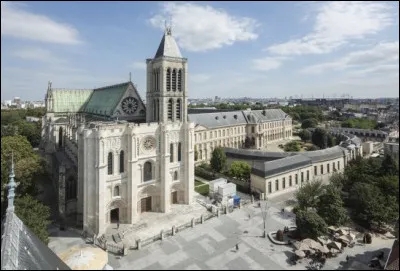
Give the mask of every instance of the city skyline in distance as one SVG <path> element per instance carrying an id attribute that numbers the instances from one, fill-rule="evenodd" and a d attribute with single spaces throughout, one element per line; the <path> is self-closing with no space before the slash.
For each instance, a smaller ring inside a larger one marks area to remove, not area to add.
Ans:
<path id="1" fill-rule="evenodd" d="M 250 97 L 280 98 L 298 96 L 319 98 L 336 93 L 338 99 L 345 93 L 356 98 L 398 97 L 399 79 L 399 69 L 398 2 L 290 2 L 216 3 L 104 2 L 93 3 L 67 2 L 2 2 L 2 63 L 1 76 L 2 100 L 9 100 L 16 96 L 29 100 L 43 100 L 49 79 L 53 82 L 53 87 L 73 89 L 100 87 L 128 81 L 130 71 L 141 96 L 145 98 L 146 86 L 145 58 L 153 58 L 164 27 L 164 21 L 172 19 L 172 31 L 184 57 L 189 58 L 189 98 L 225 97 L 238 98 L 245 96 Z"/>

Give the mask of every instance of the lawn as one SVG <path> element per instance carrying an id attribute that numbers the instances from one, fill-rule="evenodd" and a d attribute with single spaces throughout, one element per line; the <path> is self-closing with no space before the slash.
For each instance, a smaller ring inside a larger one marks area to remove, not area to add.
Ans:
<path id="1" fill-rule="evenodd" d="M 196 180 L 195 181 L 195 187 L 201 185 L 205 184 L 204 183 L 200 181 Z"/>
<path id="2" fill-rule="evenodd" d="M 205 185 L 195 187 L 195 191 L 204 196 L 207 196 L 209 192 L 209 185 L 207 184 L 203 184 Z"/>

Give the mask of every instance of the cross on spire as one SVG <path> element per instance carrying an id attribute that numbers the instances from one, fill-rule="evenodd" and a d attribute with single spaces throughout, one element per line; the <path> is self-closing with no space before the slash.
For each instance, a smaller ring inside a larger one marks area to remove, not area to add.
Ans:
<path id="1" fill-rule="evenodd" d="M 129 72 L 129 81 L 132 82 L 131 77 L 131 72 Z"/>
<path id="2" fill-rule="evenodd" d="M 167 35 L 171 35 L 172 31 L 172 17 L 170 17 L 169 26 L 166 19 L 164 22 L 165 24 L 165 32 Z"/>

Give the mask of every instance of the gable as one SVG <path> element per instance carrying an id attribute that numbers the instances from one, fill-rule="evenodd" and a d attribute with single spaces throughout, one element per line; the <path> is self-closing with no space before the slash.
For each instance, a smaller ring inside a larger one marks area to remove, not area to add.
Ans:
<path id="1" fill-rule="evenodd" d="M 122 120 L 122 119 L 137 120 L 144 120 L 146 113 L 146 107 L 134 85 L 130 82 L 126 90 L 120 98 L 116 105 L 113 112 L 112 117 L 117 117 Z"/>
<path id="2" fill-rule="evenodd" d="M 198 124 L 198 125 L 195 126 L 195 131 L 201 131 L 208 130 L 206 127 Z"/>
<path id="3" fill-rule="evenodd" d="M 89 99 L 89 100 L 84 109 L 83 112 L 88 113 L 106 116 L 112 116 L 115 108 L 119 101 L 126 91 L 130 82 L 124 83 L 106 87 L 95 89 Z"/>

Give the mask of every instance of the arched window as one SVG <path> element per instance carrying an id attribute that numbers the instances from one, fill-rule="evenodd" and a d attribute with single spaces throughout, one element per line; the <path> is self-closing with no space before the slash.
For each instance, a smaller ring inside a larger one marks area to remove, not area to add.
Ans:
<path id="1" fill-rule="evenodd" d="M 172 113 L 173 103 L 172 99 L 169 99 L 168 104 L 168 120 L 172 120 Z"/>
<path id="2" fill-rule="evenodd" d="M 157 109 L 156 111 L 157 107 L 157 101 L 155 100 L 153 100 L 153 118 L 156 122 L 157 120 Z"/>
<path id="3" fill-rule="evenodd" d="M 109 152 L 108 157 L 108 175 L 112 175 L 113 173 L 113 156 L 112 152 Z"/>
<path id="4" fill-rule="evenodd" d="M 171 90 L 171 70 L 169 67 L 167 70 L 166 81 L 167 87 L 166 85 L 166 90 L 169 91 Z"/>
<path id="5" fill-rule="evenodd" d="M 174 174 L 174 180 L 178 180 L 178 171 L 175 171 Z"/>
<path id="6" fill-rule="evenodd" d="M 182 157 L 181 150 L 181 142 L 179 142 L 178 145 L 178 160 L 180 163 L 181 159 L 181 155 Z"/>
<path id="7" fill-rule="evenodd" d="M 120 196 L 120 189 L 119 185 L 118 185 L 114 187 L 114 192 L 113 196 L 115 197 Z"/>
<path id="8" fill-rule="evenodd" d="M 182 71 L 183 70 L 179 69 L 178 74 L 178 80 L 177 78 L 178 84 L 178 91 L 182 91 Z"/>
<path id="9" fill-rule="evenodd" d="M 63 129 L 61 126 L 59 129 L 59 136 L 58 140 L 59 138 L 58 144 L 59 142 L 59 147 L 62 147 L 63 143 L 62 140 L 63 142 Z"/>
<path id="10" fill-rule="evenodd" d="M 76 199 L 77 195 L 77 188 L 76 179 L 72 176 L 68 178 L 66 185 L 66 200 Z"/>
<path id="11" fill-rule="evenodd" d="M 177 78 L 176 69 L 173 69 L 172 74 L 172 90 L 175 91 L 176 91 L 176 80 Z"/>
<path id="12" fill-rule="evenodd" d="M 144 168 L 144 182 L 149 181 L 153 179 L 152 176 L 152 166 L 151 162 L 147 161 L 146 163 L 145 161 Z"/>
<path id="13" fill-rule="evenodd" d="M 157 83 L 156 74 L 156 70 L 153 70 L 153 91 L 156 91 L 156 81 Z"/>
<path id="14" fill-rule="evenodd" d="M 176 120 L 181 120 L 181 99 L 179 99 L 177 100 L 176 109 Z"/>
<path id="15" fill-rule="evenodd" d="M 170 146 L 170 162 L 172 163 L 174 160 L 173 153 L 174 155 L 173 147 L 173 143 L 171 143 Z"/>
<path id="16" fill-rule="evenodd" d="M 121 151 L 120 154 L 120 158 L 119 156 L 120 160 L 120 173 L 124 172 L 124 151 Z"/>

